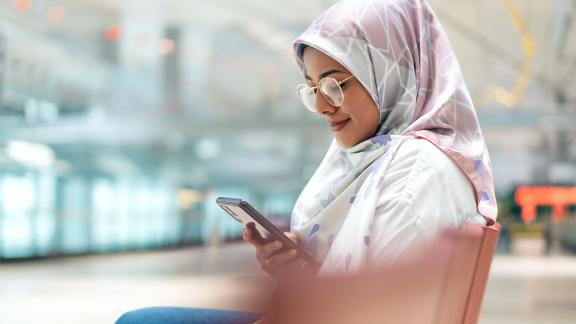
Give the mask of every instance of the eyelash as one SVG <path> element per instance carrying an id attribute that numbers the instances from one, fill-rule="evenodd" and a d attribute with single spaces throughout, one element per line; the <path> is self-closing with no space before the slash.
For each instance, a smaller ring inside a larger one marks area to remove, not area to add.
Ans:
<path id="1" fill-rule="evenodd" d="M 348 82 L 348 81 L 344 82 L 343 82 L 340 86 L 343 91 L 346 86 Z M 314 94 L 318 93 L 317 92 L 317 88 L 313 90 Z M 314 86 L 312 86 L 308 84 L 308 86 L 312 87 Z"/>

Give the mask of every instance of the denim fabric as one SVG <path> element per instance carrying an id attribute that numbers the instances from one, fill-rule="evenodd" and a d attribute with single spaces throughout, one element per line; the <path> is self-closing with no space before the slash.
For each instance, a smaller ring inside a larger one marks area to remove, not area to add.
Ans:
<path id="1" fill-rule="evenodd" d="M 252 323 L 262 317 L 262 314 L 235 311 L 230 311 L 214 309 L 191 308 L 177 307 L 149 307 L 128 312 L 123 315 L 117 320 L 116 324 L 192 324 L 215 323 L 245 324 Z"/>

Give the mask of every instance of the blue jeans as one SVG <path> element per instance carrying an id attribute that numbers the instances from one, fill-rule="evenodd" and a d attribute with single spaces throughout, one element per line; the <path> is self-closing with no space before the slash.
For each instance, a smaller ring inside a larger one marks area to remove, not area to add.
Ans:
<path id="1" fill-rule="evenodd" d="M 123 315 L 117 320 L 116 324 L 190 324 L 217 323 L 244 324 L 253 323 L 263 316 L 262 314 L 234 311 L 211 309 L 176 307 L 151 307 L 128 312 Z"/>

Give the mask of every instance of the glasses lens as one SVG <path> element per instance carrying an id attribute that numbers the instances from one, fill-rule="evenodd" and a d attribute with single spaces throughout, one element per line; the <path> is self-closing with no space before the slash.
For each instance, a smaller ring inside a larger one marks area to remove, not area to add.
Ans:
<path id="1" fill-rule="evenodd" d="M 316 98 L 316 96 L 312 88 L 305 84 L 302 84 L 298 86 L 297 91 L 300 98 L 305 107 L 310 111 L 315 112 Z"/>
<path id="2" fill-rule="evenodd" d="M 325 78 L 320 81 L 319 87 L 327 101 L 332 105 L 338 107 L 342 106 L 344 97 L 342 90 L 340 86 L 336 80 L 332 78 Z"/>

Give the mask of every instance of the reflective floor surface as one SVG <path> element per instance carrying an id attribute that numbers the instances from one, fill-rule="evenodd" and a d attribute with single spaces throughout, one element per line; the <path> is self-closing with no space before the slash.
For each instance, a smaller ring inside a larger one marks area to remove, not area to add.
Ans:
<path id="1" fill-rule="evenodd" d="M 254 250 L 241 242 L 217 247 L 202 248 L 198 247 L 169 251 L 93 256 L 0 265 L 0 323 L 50 323 L 69 324 L 112 323 L 125 311 L 141 307 L 162 305 L 207 307 L 212 308 L 224 307 L 243 310 L 247 308 L 242 288 L 248 275 L 261 274 L 254 259 Z M 514 255 L 497 255 L 494 260 L 480 320 L 480 324 L 551 324 L 576 323 L 576 257 L 559 254 L 545 257 L 534 252 L 539 249 L 537 244 L 526 242 L 515 246 Z"/>

